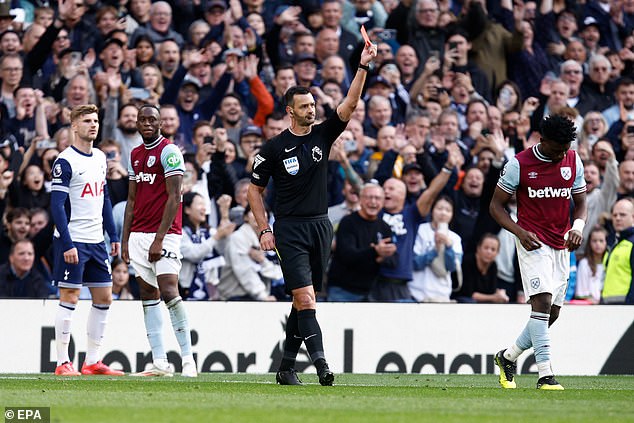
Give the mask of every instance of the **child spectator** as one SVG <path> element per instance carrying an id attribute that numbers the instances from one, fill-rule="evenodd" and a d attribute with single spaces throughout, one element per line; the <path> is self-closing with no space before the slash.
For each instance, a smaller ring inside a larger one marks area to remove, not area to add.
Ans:
<path id="1" fill-rule="evenodd" d="M 112 286 L 112 295 L 113 299 L 124 300 L 131 300 L 138 299 L 133 295 L 130 283 L 130 276 L 128 266 L 121 258 L 116 257 L 111 264 L 113 285 Z"/>
<path id="2" fill-rule="evenodd" d="M 603 264 L 603 259 L 607 249 L 607 231 L 601 227 L 596 227 L 590 233 L 586 257 L 580 260 L 577 270 L 577 283 L 574 298 L 577 300 L 584 300 L 592 304 L 597 304 L 599 303 L 603 286 L 605 271 Z"/>

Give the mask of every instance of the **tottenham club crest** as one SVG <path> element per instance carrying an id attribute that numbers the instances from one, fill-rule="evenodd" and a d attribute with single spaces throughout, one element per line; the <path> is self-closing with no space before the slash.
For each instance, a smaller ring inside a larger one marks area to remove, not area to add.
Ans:
<path id="1" fill-rule="evenodd" d="M 62 171 L 61 166 L 59 163 L 55 165 L 52 173 L 53 175 L 53 177 L 58 178 L 62 175 Z"/>
<path id="2" fill-rule="evenodd" d="M 286 159 L 283 160 L 283 163 L 287 172 L 291 175 L 295 175 L 298 173 L 299 169 L 299 162 L 297 156 L 293 156 L 293 157 Z"/>
<path id="3" fill-rule="evenodd" d="M 566 166 L 567 167 L 561 167 L 560 169 L 561 175 L 563 178 L 563 179 L 567 181 L 568 179 L 569 181 L 572 176 L 572 172 L 571 168 Z"/>
<path id="4" fill-rule="evenodd" d="M 312 157 L 315 162 L 320 162 L 322 159 L 323 155 L 321 150 L 318 146 L 314 146 L 312 150 Z"/>
<path id="5" fill-rule="evenodd" d="M 152 167 L 155 163 L 156 162 L 156 158 L 155 156 L 151 156 L 148 158 L 147 165 L 148 167 Z"/>

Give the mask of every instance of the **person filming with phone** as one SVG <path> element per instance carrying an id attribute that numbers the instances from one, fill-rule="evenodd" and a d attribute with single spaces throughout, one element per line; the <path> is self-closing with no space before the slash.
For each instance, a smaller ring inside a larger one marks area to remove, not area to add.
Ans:
<path id="1" fill-rule="evenodd" d="M 472 48 L 472 44 L 468 40 L 468 35 L 464 30 L 457 28 L 453 33 L 449 34 L 445 45 L 443 67 L 443 75 L 449 72 L 466 74 L 470 75 L 473 87 L 477 93 L 484 97 L 487 101 L 491 101 L 491 89 L 489 83 L 485 74 L 476 64 L 469 60 L 469 53 Z"/>
<path id="2" fill-rule="evenodd" d="M 113 206 L 119 202 L 126 201 L 128 192 L 128 173 L 121 163 L 121 151 L 119 146 L 116 141 L 110 139 L 106 139 L 99 144 L 99 149 L 103 151 L 106 157 L 107 167 L 106 180 L 108 191 L 110 195 L 111 202 Z"/>

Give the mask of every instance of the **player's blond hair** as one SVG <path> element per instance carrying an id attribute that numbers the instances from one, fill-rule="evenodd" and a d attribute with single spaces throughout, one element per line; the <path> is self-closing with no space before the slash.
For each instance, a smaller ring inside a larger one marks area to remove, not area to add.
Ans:
<path id="1" fill-rule="evenodd" d="M 97 106 L 93 104 L 86 104 L 84 105 L 79 105 L 73 108 L 71 111 L 70 117 L 71 123 L 75 121 L 82 116 L 93 113 L 98 114 L 99 110 Z"/>

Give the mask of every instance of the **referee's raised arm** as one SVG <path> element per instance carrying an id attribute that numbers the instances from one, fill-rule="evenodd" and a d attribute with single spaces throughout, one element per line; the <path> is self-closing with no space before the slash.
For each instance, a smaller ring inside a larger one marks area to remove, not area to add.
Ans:
<path id="1" fill-rule="evenodd" d="M 371 43 L 366 45 L 361 54 L 360 63 L 354 78 L 351 83 L 349 90 L 345 99 L 337 108 L 337 113 L 340 119 L 345 122 L 349 121 L 357 105 L 362 93 L 363 88 L 369 69 L 369 65 L 377 54 L 377 48 L 376 44 Z"/>

